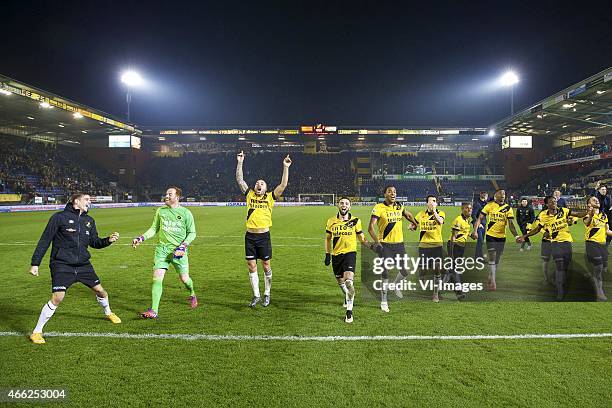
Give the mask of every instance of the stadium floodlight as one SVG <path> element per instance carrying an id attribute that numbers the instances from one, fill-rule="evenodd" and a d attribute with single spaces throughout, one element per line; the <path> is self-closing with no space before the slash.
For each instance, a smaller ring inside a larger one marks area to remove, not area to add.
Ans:
<path id="1" fill-rule="evenodd" d="M 509 71 L 502 75 L 500 79 L 500 83 L 504 86 L 509 86 L 509 87 L 513 86 L 519 82 L 519 79 L 517 75 L 513 71 Z"/>
<path id="2" fill-rule="evenodd" d="M 127 88 L 126 98 L 127 106 L 127 121 L 130 122 L 130 105 L 132 97 L 132 89 L 143 85 L 144 81 L 141 75 L 137 71 L 129 70 L 124 72 L 121 76 L 121 82 L 125 84 Z"/>
<path id="3" fill-rule="evenodd" d="M 8 96 L 13 94 L 12 93 L 12 92 L 9 91 L 4 89 L 0 89 L 0 93 L 1 93 Z"/>
<path id="4" fill-rule="evenodd" d="M 40 106 L 45 109 L 49 109 L 53 107 L 47 102 L 42 102 L 41 101 Z"/>
<path id="5" fill-rule="evenodd" d="M 511 117 L 514 113 L 514 105 L 513 101 L 514 87 L 519 82 L 519 78 L 517 74 L 513 71 L 508 71 L 500 77 L 499 83 L 502 85 L 501 86 L 510 88 L 511 100 Z"/>
<path id="6" fill-rule="evenodd" d="M 488 131 L 488 135 L 491 137 L 495 136 L 496 132 L 495 133 L 495 129 L 491 129 Z"/>
<path id="7" fill-rule="evenodd" d="M 143 84 L 143 79 L 138 72 L 132 71 L 131 70 L 123 73 L 121 77 L 121 82 L 122 82 L 129 87 L 135 87 L 139 86 Z"/>
<path id="8" fill-rule="evenodd" d="M 79 112 L 75 112 L 74 111 L 73 116 L 75 119 L 79 119 L 83 118 L 83 115 Z"/>

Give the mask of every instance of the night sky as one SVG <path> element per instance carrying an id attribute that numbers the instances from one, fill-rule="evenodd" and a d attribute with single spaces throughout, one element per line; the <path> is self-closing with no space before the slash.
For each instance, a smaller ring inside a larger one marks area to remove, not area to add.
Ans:
<path id="1" fill-rule="evenodd" d="M 125 114 L 125 91 L 118 79 L 123 69 L 131 65 L 147 79 L 148 87 L 136 92 L 132 104 L 132 120 L 141 126 L 274 126 L 322 123 L 332 125 L 487 126 L 509 115 L 509 90 L 486 87 L 510 66 L 522 77 L 515 93 L 515 108 L 525 107 L 612 65 L 612 11 L 606 2 L 517 1 L 461 2 L 326 2 L 308 1 L 256 2 L 217 2 L 88 2 L 16 1 L 2 2 L 0 73 L 122 118 Z"/>

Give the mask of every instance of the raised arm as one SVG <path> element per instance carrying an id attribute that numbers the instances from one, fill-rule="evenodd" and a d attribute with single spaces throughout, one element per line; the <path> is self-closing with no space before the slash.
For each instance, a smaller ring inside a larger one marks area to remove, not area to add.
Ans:
<path id="1" fill-rule="evenodd" d="M 289 172 L 289 168 L 292 162 L 288 154 L 283 161 L 283 172 L 282 174 L 281 183 L 275 188 L 273 192 L 275 197 L 280 197 L 283 193 L 287 186 L 288 182 Z"/>
<path id="2" fill-rule="evenodd" d="M 243 176 L 243 172 L 242 168 L 244 159 L 244 154 L 242 150 L 237 156 L 237 157 L 236 180 L 242 193 L 244 194 L 248 191 L 248 186 L 246 182 L 244 181 Z"/>

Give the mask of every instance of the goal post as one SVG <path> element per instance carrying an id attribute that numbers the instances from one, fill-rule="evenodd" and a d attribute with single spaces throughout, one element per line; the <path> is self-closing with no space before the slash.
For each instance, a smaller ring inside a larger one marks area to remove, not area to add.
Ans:
<path id="1" fill-rule="evenodd" d="M 322 202 L 328 205 L 336 205 L 336 194 L 320 193 L 309 193 L 307 194 L 298 194 L 298 202 Z"/>

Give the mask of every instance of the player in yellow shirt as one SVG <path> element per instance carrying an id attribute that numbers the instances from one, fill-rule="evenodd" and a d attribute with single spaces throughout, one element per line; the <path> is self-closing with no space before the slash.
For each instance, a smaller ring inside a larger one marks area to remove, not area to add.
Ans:
<path id="1" fill-rule="evenodd" d="M 608 255 L 606 244 L 606 238 L 612 236 L 612 232 L 609 228 L 607 215 L 600 211 L 600 203 L 597 197 L 590 197 L 587 203 L 587 213 L 583 220 L 585 227 L 585 234 L 584 238 L 585 242 L 587 259 L 593 266 L 593 282 L 596 292 L 596 301 L 607 301 L 603 288 L 603 272 L 606 267 L 607 269 Z"/>
<path id="2" fill-rule="evenodd" d="M 443 210 L 437 210 L 437 197 L 429 194 L 426 198 L 426 209 L 417 213 L 415 217 L 419 231 L 419 244 L 418 249 L 419 259 L 419 280 L 423 281 L 427 270 L 433 273 L 434 280 L 432 300 L 437 303 L 439 300 L 439 285 L 441 281 L 441 275 L 443 259 L 443 250 L 442 227 L 446 215 Z M 401 281 L 401 272 L 396 279 L 396 281 Z"/>
<path id="3" fill-rule="evenodd" d="M 517 242 L 523 242 L 525 238 L 535 235 L 544 229 L 544 239 L 549 240 L 551 245 L 553 259 L 555 263 L 555 283 L 557 291 L 556 300 L 561 301 L 565 296 L 565 286 L 567 274 L 572 258 L 572 245 L 573 239 L 569 227 L 575 222 L 570 209 L 557 206 L 557 199 L 553 196 L 547 196 L 545 199 L 546 210 L 541 211 L 529 232 L 517 238 Z M 585 212 L 572 214 L 579 217 L 586 216 Z"/>
<path id="4" fill-rule="evenodd" d="M 246 205 L 247 209 L 245 243 L 245 256 L 249 272 L 249 277 L 253 292 L 253 297 L 248 307 L 254 308 L 260 299 L 259 280 L 257 269 L 257 259 L 261 260 L 264 273 L 264 299 L 261 306 L 267 307 L 270 303 L 270 299 L 272 272 L 271 264 L 272 254 L 272 249 L 269 229 L 272 225 L 272 210 L 277 199 L 282 195 L 288 183 L 289 168 L 292 162 L 288 154 L 283 161 L 283 171 L 280 184 L 271 192 L 267 192 L 267 183 L 263 180 L 257 180 L 252 190 L 244 180 L 242 167 L 245 155 L 242 150 L 237 156 L 236 179 L 241 191 L 246 197 Z"/>
<path id="5" fill-rule="evenodd" d="M 468 239 L 472 237 L 470 220 L 472 211 L 472 203 L 464 202 L 461 206 L 461 213 L 451 222 L 451 235 L 448 244 L 448 251 L 453 261 L 464 256 L 466 246 Z M 450 270 L 445 276 L 444 282 L 453 282 L 461 285 L 461 275 L 454 270 Z M 457 291 L 456 294 L 458 300 L 463 300 L 467 296 L 461 291 Z"/>
<path id="6" fill-rule="evenodd" d="M 488 262 L 489 266 L 488 289 L 494 291 L 496 290 L 496 272 L 505 248 L 506 236 L 506 228 L 508 227 L 517 240 L 519 235 L 513 221 L 514 217 L 514 213 L 510 205 L 505 202 L 506 198 L 505 190 L 499 188 L 494 195 L 494 200 L 486 204 L 483 208 L 474 227 L 474 231 L 478 230 L 485 216 L 487 219 L 485 238 L 487 244 Z M 476 236 L 473 232 L 473 237 Z"/>
<path id="7" fill-rule="evenodd" d="M 353 323 L 353 306 L 355 294 L 354 281 L 354 275 L 356 268 L 356 239 L 369 248 L 371 248 L 370 242 L 368 243 L 362 230 L 362 225 L 361 220 L 350 213 L 351 203 L 347 197 L 342 197 L 338 202 L 338 213 L 334 216 L 329 218 L 326 224 L 326 230 L 325 249 L 326 253 L 324 262 L 327 267 L 331 263 L 335 277 L 345 296 L 346 311 L 345 322 L 349 323 Z"/>
<path id="8" fill-rule="evenodd" d="M 402 221 L 405 217 L 410 223 L 409 229 L 416 230 L 417 222 L 413 215 L 405 209 L 401 203 L 396 202 L 397 193 L 395 186 L 387 186 L 383 191 L 385 199 L 383 203 L 376 204 L 373 209 L 369 224 L 368 231 L 374 243 L 373 248 L 377 253 L 379 257 L 387 258 L 389 257 L 393 258 L 397 255 L 403 256 L 406 254 L 402 228 Z M 382 275 L 383 281 L 381 293 L 381 309 L 385 312 L 389 312 L 387 293 L 388 283 L 388 271 L 384 271 Z M 399 270 L 403 276 L 407 276 L 408 272 L 404 270 Z"/>

